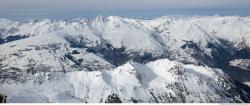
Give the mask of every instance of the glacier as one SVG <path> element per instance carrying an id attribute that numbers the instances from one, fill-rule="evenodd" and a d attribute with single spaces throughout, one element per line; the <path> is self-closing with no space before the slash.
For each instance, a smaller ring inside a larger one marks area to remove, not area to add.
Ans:
<path id="1" fill-rule="evenodd" d="M 83 102 L 87 103 L 108 102 L 124 102 L 163 103 L 170 102 L 207 103 L 250 102 L 250 76 L 249 66 L 250 52 L 250 17 L 230 16 L 191 16 L 187 17 L 179 16 L 166 16 L 150 19 L 142 19 L 113 16 L 105 17 L 99 16 L 92 19 L 76 18 L 78 19 L 58 20 L 45 19 L 33 20 L 22 20 L 17 21 L 0 18 L 0 93 L 7 95 L 7 102 Z"/>

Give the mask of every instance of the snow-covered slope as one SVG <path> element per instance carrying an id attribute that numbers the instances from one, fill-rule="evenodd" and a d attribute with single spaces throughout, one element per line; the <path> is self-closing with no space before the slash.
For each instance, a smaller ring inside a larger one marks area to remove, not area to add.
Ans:
<path id="1" fill-rule="evenodd" d="M 103 47 L 103 44 L 109 44 L 114 48 L 125 48 L 126 53 L 138 53 L 139 55 L 143 55 L 143 53 L 150 53 L 155 57 L 166 56 L 183 62 L 214 66 L 221 66 L 218 62 L 227 59 L 220 53 L 225 53 L 229 54 L 236 50 L 250 46 L 250 31 L 249 29 L 250 21 L 249 17 L 220 17 L 216 16 L 210 17 L 162 17 L 150 20 L 134 19 L 123 18 L 114 16 L 111 16 L 106 18 L 102 17 L 98 17 L 92 20 L 84 19 L 60 21 L 51 20 L 47 19 L 43 20 L 17 21 L 13 21 L 2 19 L 0 20 L 1 38 L 0 43 L 4 43 L 10 41 L 34 36 L 45 35 L 56 32 L 66 36 L 69 41 L 75 45 L 83 47 Z M 221 60 L 213 57 L 214 56 L 218 57 L 222 56 Z M 208 59 L 205 62 L 204 59 Z"/>
<path id="2" fill-rule="evenodd" d="M 231 66 L 234 66 L 239 67 L 246 70 L 250 70 L 250 60 L 246 59 L 234 59 L 234 60 L 229 62 Z"/>
<path id="3" fill-rule="evenodd" d="M 249 92 L 237 85 L 234 81 L 238 81 L 246 84 L 250 82 L 249 71 L 247 66 L 249 62 L 243 62 L 246 64 L 239 64 L 238 60 L 248 61 L 250 54 L 250 17 L 244 17 L 231 16 L 223 17 L 218 16 L 202 17 L 176 17 L 166 16 L 153 19 L 136 19 L 117 17 L 118 16 L 102 17 L 100 16 L 94 19 L 51 20 L 51 19 L 19 21 L 13 21 L 5 19 L 0 19 L 0 92 L 8 96 L 8 102 L 248 102 Z M 231 66 L 240 65 L 240 69 L 236 69 Z"/>
<path id="4" fill-rule="evenodd" d="M 8 96 L 8 102 L 242 102 L 240 95 L 237 91 L 231 79 L 222 72 L 222 70 L 205 67 L 190 65 L 183 65 L 183 64 L 165 59 L 161 59 L 153 62 L 150 62 L 145 65 L 133 62 L 129 62 L 112 70 L 88 71 L 79 71 L 62 74 L 59 76 L 49 79 L 53 72 L 43 73 L 37 73 L 32 76 L 38 79 L 42 74 L 47 81 L 41 84 L 35 83 L 35 80 L 30 80 L 24 83 L 20 83 L 2 84 L 0 87 L 1 91 Z"/>

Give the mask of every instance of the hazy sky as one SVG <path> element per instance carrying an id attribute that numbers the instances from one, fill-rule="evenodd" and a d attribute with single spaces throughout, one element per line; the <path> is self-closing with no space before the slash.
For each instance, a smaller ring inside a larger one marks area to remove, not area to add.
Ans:
<path id="1" fill-rule="evenodd" d="M 174 15 L 212 15 L 216 14 L 229 15 L 241 15 L 243 16 L 250 15 L 250 0 L 0 0 L 0 18 L 15 18 L 19 19 L 26 18 L 63 18 L 86 17 L 94 17 L 98 15 L 107 15 L 130 16 L 144 16 L 146 17 L 151 16 Z M 206 9 L 220 9 L 215 11 L 214 10 L 210 11 L 202 11 L 201 8 Z M 182 10 L 173 11 L 170 9 L 180 9 Z M 221 9 L 230 9 L 226 11 L 222 11 Z M 192 10 L 187 11 L 187 8 L 192 8 Z"/>
<path id="2" fill-rule="evenodd" d="M 12 11 L 65 11 L 63 10 L 72 11 L 93 11 L 100 10 L 104 11 L 117 10 L 145 10 L 158 9 L 179 8 L 245 8 L 250 7 L 250 0 L 0 0 L 0 11 L 7 11 L 5 12 Z"/>

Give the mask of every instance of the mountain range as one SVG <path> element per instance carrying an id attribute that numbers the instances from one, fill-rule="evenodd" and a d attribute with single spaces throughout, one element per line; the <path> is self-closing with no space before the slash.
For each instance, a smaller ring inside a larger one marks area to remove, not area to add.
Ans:
<path id="1" fill-rule="evenodd" d="M 187 17 L 181 16 L 164 16 L 156 18 L 129 18 L 114 16 L 105 17 L 99 16 L 93 19 L 75 18 L 77 19 L 59 20 L 44 19 L 34 20 L 21 20 L 17 21 L 5 19 L 0 19 L 0 93 L 7 95 L 7 102 L 83 102 L 88 103 L 105 102 L 109 103 L 128 102 L 164 103 L 169 102 L 174 103 L 178 102 L 199 103 L 233 103 L 250 102 L 250 17 L 230 16 L 191 16 Z"/>

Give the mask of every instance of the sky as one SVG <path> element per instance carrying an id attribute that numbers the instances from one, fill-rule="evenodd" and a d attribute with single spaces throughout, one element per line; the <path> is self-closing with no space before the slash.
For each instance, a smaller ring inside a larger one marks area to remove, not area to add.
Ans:
<path id="1" fill-rule="evenodd" d="M 164 11 L 168 11 L 175 9 L 181 9 L 176 12 L 180 12 L 186 9 L 192 9 L 196 11 L 199 11 L 203 9 L 223 9 L 227 10 L 232 11 L 236 14 L 238 9 L 245 10 L 250 8 L 250 0 L 0 0 L 0 17 L 15 16 L 35 15 L 39 16 L 48 15 L 75 15 L 80 13 L 89 15 L 108 14 L 117 14 L 124 15 L 129 14 L 133 15 L 133 13 L 138 15 L 153 14 L 158 11 L 160 13 L 164 14 Z M 249 11 L 244 14 L 248 15 Z"/>

